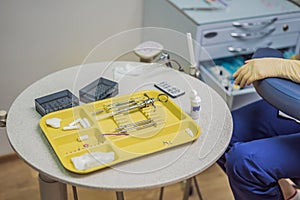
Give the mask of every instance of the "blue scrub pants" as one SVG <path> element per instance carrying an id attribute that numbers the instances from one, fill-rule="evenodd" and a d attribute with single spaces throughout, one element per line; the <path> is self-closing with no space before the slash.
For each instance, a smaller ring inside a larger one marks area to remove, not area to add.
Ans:
<path id="1" fill-rule="evenodd" d="M 282 178 L 300 178 L 300 124 L 292 120 L 278 116 L 278 110 L 264 100 L 260 100 L 232 112 L 233 122 L 233 135 L 229 146 L 225 153 L 217 162 L 227 174 L 233 194 L 236 200 L 283 200 L 283 196 L 277 181 Z M 276 50 L 267 48 L 257 50 L 253 57 L 281 57 L 282 55 Z"/>

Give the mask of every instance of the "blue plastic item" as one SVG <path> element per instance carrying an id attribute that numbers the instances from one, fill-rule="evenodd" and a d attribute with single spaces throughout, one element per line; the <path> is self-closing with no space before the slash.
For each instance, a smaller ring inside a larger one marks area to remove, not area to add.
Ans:
<path id="1" fill-rule="evenodd" d="M 238 57 L 233 57 L 223 58 L 215 60 L 214 61 L 216 65 L 219 65 L 224 67 L 231 75 L 240 67 L 244 64 L 245 59 L 242 57 L 236 56 Z"/>
<path id="2" fill-rule="evenodd" d="M 282 111 L 283 112 L 297 119 L 300 119 L 300 84 L 293 82 L 289 80 L 278 78 L 268 78 L 258 81 L 254 81 L 254 86 L 259 95 L 275 107 Z"/>

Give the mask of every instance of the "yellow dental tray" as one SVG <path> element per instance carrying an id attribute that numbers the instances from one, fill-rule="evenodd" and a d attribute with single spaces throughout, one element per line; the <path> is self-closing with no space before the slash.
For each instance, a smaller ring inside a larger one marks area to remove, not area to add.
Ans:
<path id="1" fill-rule="evenodd" d="M 169 98 L 164 94 L 156 90 L 148 90 L 133 93 L 128 95 L 119 96 L 86 104 L 71 108 L 50 113 L 42 117 L 40 121 L 40 126 L 63 166 L 70 171 L 81 174 L 92 172 L 121 162 L 126 161 L 176 146 L 193 141 L 199 137 L 200 133 L 200 129 L 193 119 L 189 116 Z M 60 126 L 57 128 L 48 122 L 56 118 L 60 119 Z"/>

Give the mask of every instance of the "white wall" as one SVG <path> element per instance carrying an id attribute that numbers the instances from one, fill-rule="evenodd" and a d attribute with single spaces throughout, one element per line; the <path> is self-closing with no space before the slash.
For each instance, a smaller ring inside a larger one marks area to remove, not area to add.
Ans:
<path id="1" fill-rule="evenodd" d="M 109 37 L 118 33 L 131 29 L 142 26 L 143 6 L 143 0 L 89 0 L 85 1 L 79 0 L 50 0 L 46 1 L 30 0 L 0 0 L 0 108 L 8 111 L 10 106 L 19 93 L 35 81 L 52 72 L 74 65 L 81 64 L 90 51 L 97 45 Z M 0 128 L 0 155 L 12 152 L 8 146 L 4 128 Z M 107 59 L 104 55 L 103 60 Z"/>

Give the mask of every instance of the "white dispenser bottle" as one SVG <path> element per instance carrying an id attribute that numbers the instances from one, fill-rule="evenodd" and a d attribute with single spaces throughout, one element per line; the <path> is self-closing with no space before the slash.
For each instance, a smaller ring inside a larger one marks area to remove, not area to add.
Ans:
<path id="1" fill-rule="evenodd" d="M 195 120 L 199 118 L 200 114 L 200 110 L 201 98 L 197 95 L 197 91 L 196 90 L 192 90 L 190 94 L 191 108 L 190 112 L 190 116 Z"/>

